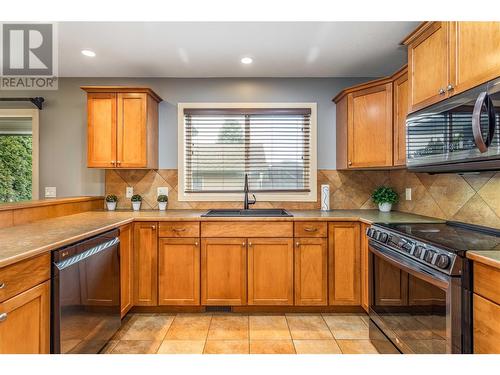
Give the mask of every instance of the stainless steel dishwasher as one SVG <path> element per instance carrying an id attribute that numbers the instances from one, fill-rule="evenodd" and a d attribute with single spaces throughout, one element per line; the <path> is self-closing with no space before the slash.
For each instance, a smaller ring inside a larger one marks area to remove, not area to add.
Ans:
<path id="1" fill-rule="evenodd" d="M 115 229 L 75 244 L 56 250 L 52 252 L 52 268 L 51 353 L 99 353 L 119 328 L 121 324 L 120 309 L 120 278 L 119 255 L 119 230 Z"/>

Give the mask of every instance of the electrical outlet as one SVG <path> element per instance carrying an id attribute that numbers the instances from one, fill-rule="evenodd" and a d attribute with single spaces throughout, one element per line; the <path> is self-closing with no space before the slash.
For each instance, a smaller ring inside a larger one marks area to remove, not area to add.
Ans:
<path id="1" fill-rule="evenodd" d="M 169 191 L 168 187 L 158 187 L 157 190 L 157 196 L 161 195 L 165 195 L 168 196 L 168 191 Z"/>
<path id="2" fill-rule="evenodd" d="M 412 189 L 410 188 L 406 188 L 405 193 L 406 198 L 405 196 L 405 198 L 407 201 L 411 201 L 412 199 Z"/>
<path id="3" fill-rule="evenodd" d="M 134 192 L 133 187 L 126 187 L 126 198 L 131 198 L 134 194 Z"/>
<path id="4" fill-rule="evenodd" d="M 45 187 L 45 197 L 48 198 L 55 198 L 56 196 L 56 187 Z"/>

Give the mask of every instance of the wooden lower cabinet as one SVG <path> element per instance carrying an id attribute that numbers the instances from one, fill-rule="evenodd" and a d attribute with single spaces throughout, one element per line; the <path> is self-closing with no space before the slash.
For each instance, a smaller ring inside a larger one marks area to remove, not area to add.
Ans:
<path id="1" fill-rule="evenodd" d="M 134 244 L 134 304 L 138 306 L 156 306 L 158 301 L 158 281 L 157 238 L 157 222 L 136 222 L 134 225 L 134 232 L 133 236 Z"/>
<path id="2" fill-rule="evenodd" d="M 329 224 L 328 232 L 329 262 L 329 305 L 352 305 L 357 306 L 361 305 L 361 265 L 360 242 L 360 224 L 357 222 L 337 222 Z"/>
<path id="3" fill-rule="evenodd" d="M 316 306 L 314 305 L 324 306 L 328 304 L 328 259 L 327 238 L 296 238 L 295 257 L 295 305 L 306 306 Z"/>
<path id="4" fill-rule="evenodd" d="M 128 224 L 120 228 L 120 282 L 121 290 L 120 288 L 121 302 L 121 317 L 123 318 L 132 307 L 134 302 L 133 299 L 133 291 L 134 287 L 133 280 L 134 280 L 133 273 L 134 266 L 133 259 L 134 255 L 133 232 L 133 224 Z"/>
<path id="5" fill-rule="evenodd" d="M 200 305 L 200 247 L 198 238 L 162 238 L 159 240 L 158 259 L 159 264 L 158 268 L 159 272 L 158 301 L 159 305 Z"/>
<path id="6" fill-rule="evenodd" d="M 293 238 L 251 238 L 246 241 L 248 241 L 248 305 L 293 305 Z"/>
<path id="7" fill-rule="evenodd" d="M 474 293 L 473 300 L 473 350 L 475 354 L 500 354 L 500 305 L 492 302 Z"/>
<path id="8" fill-rule="evenodd" d="M 0 354 L 46 354 L 50 352 L 50 280 L 32 288 L 1 303 L 0 304 Z"/>
<path id="9" fill-rule="evenodd" d="M 246 238 L 203 238 L 201 244 L 201 301 L 202 305 L 245 305 L 247 302 L 247 249 Z"/>

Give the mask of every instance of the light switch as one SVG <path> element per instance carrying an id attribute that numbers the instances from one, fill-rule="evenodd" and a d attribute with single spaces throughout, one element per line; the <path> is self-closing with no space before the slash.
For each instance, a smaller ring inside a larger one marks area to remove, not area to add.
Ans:
<path id="1" fill-rule="evenodd" d="M 56 196 L 56 187 L 45 187 L 45 197 L 48 198 L 55 198 Z"/>
<path id="2" fill-rule="evenodd" d="M 410 188 L 406 188 L 405 193 L 406 197 L 404 198 L 408 201 L 411 201 L 412 199 L 412 189 Z"/>
<path id="3" fill-rule="evenodd" d="M 131 198 L 134 194 L 133 187 L 126 187 L 126 198 Z"/>
<path id="4" fill-rule="evenodd" d="M 157 196 L 161 195 L 165 195 L 168 196 L 168 194 L 169 188 L 167 187 L 158 187 L 157 190 Z"/>

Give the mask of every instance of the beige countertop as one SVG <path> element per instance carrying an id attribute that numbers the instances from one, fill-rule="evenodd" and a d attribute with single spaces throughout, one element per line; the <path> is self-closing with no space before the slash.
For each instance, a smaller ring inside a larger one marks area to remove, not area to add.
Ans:
<path id="1" fill-rule="evenodd" d="M 123 225 L 134 221 L 269 221 L 304 221 L 309 220 L 332 221 L 359 221 L 369 224 L 376 222 L 442 222 L 442 220 L 428 217 L 398 212 L 382 213 L 377 210 L 334 210 L 330 211 L 308 210 L 288 210 L 295 216 L 287 218 L 260 218 L 256 217 L 234 218 L 209 218 L 199 217 L 207 210 L 169 210 L 162 212 L 155 210 L 134 212 L 126 210 L 113 212 L 103 211 L 94 211 L 33 222 L 33 223 L 0 229 L 0 267 L 5 266 L 52 250 Z"/>
<path id="2" fill-rule="evenodd" d="M 467 252 L 467 258 L 468 258 L 476 262 L 482 263 L 498 269 L 500 269 L 500 250 L 484 251 L 476 251 L 472 250 Z"/>

